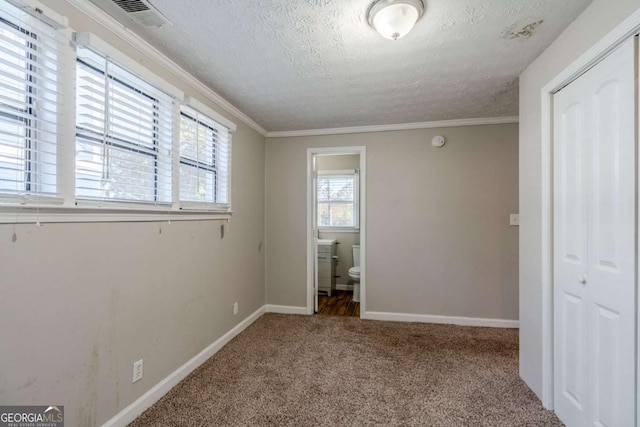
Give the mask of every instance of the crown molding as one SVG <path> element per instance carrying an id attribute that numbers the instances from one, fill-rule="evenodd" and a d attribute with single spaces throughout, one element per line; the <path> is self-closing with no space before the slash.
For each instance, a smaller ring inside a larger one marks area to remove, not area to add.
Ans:
<path id="1" fill-rule="evenodd" d="M 518 116 L 509 116 L 507 117 L 475 118 L 469 119 L 461 119 L 437 121 L 419 122 L 398 124 L 378 125 L 348 127 L 290 131 L 281 131 L 267 132 L 266 138 L 282 138 L 291 137 L 314 136 L 332 135 L 362 133 L 395 131 L 404 130 L 422 129 L 454 127 L 505 124 L 518 123 L 519 119 Z"/>
<path id="2" fill-rule="evenodd" d="M 267 136 L 267 131 L 256 122 L 208 86 L 193 76 L 176 63 L 138 35 L 97 6 L 87 0 L 65 0 L 86 15 L 100 23 L 115 35 L 134 48 L 143 52 L 154 61 L 158 64 L 174 74 L 211 101 L 233 115 L 264 136 Z"/>
<path id="3" fill-rule="evenodd" d="M 518 116 L 504 117 L 463 119 L 395 124 L 347 127 L 335 128 L 269 132 L 256 122 L 208 86 L 196 78 L 145 40 L 97 6 L 87 0 L 65 0 L 70 4 L 84 14 L 100 23 L 115 35 L 134 48 L 143 52 L 152 60 L 175 75 L 218 106 L 239 119 L 256 131 L 267 138 L 332 135 L 391 131 L 448 127 L 506 124 L 518 122 Z"/>

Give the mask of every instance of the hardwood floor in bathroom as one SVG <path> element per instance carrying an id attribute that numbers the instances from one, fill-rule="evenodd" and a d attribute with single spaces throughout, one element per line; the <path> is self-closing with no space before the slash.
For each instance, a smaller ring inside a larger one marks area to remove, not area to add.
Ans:
<path id="1" fill-rule="evenodd" d="M 320 295 L 318 302 L 318 314 L 323 315 L 351 316 L 360 317 L 360 303 L 352 301 L 352 292 L 348 291 L 337 290 L 331 297 Z"/>

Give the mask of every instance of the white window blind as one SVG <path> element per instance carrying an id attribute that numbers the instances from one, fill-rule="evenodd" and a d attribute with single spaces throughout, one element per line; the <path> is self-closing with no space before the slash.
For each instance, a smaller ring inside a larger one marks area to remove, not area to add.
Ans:
<path id="1" fill-rule="evenodd" d="M 2 0 L 0 4 L 0 197 L 25 203 L 31 199 L 54 200 L 59 192 L 57 182 L 57 156 L 59 140 L 58 117 L 62 109 L 60 92 L 71 89 L 63 87 L 60 71 L 63 58 L 61 46 L 63 42 L 69 43 L 62 33 L 22 10 Z"/>
<path id="2" fill-rule="evenodd" d="M 317 179 L 317 217 L 318 227 L 354 228 L 358 228 L 358 176 L 357 171 L 342 171 L 338 172 L 326 171 L 320 172 Z"/>
<path id="3" fill-rule="evenodd" d="M 230 170 L 231 130 L 193 108 L 183 105 L 181 109 L 180 120 L 180 196 L 181 206 L 188 208 L 190 206 L 208 207 L 216 209 L 229 209 L 229 174 Z"/>
<path id="4" fill-rule="evenodd" d="M 172 199 L 172 129 L 174 98 L 111 60 L 87 47 L 77 47 L 76 104 L 76 199 L 82 199 L 169 204 Z"/>

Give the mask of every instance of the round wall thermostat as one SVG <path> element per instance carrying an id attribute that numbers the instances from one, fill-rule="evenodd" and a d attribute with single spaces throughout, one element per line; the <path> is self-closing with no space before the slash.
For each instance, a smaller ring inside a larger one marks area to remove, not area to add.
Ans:
<path id="1" fill-rule="evenodd" d="M 432 140 L 432 146 L 437 148 L 441 147 L 445 145 L 445 139 L 443 136 L 439 135 L 437 136 L 435 136 Z"/>

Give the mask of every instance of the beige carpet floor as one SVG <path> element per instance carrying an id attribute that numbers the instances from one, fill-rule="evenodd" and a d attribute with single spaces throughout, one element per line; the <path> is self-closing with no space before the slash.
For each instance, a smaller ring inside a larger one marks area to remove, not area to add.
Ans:
<path id="1" fill-rule="evenodd" d="M 266 314 L 195 371 L 134 422 L 132 426 L 492 426 L 563 426 L 553 414 L 543 409 L 539 401 L 518 377 L 518 330 L 461 327 L 441 325 L 363 321 L 357 318 Z"/>

